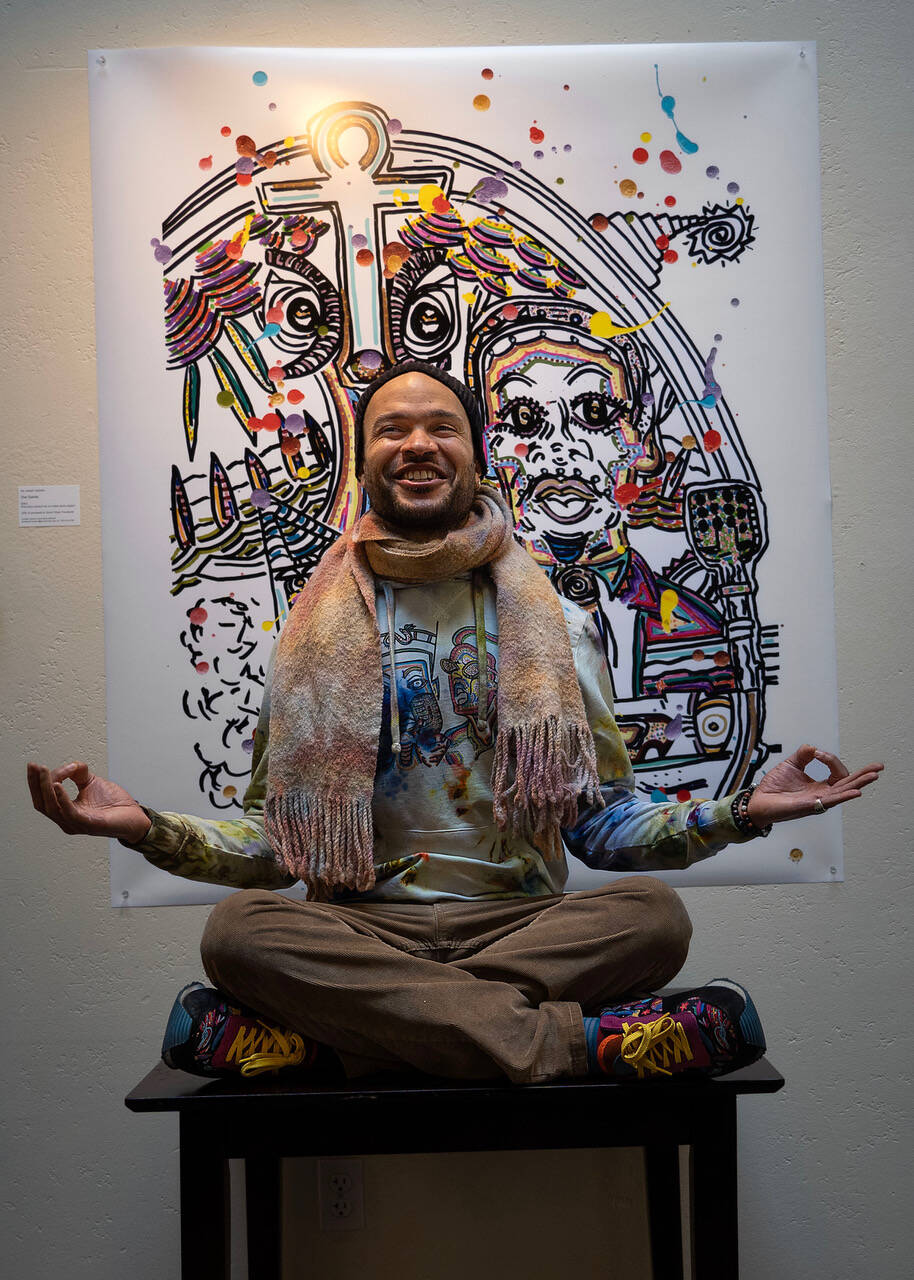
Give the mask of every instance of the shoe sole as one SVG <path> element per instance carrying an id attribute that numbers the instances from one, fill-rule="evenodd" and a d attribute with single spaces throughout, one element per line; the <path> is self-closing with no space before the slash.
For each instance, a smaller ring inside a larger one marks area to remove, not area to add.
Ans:
<path id="1" fill-rule="evenodd" d="M 191 1016 L 184 1007 L 183 1000 L 188 993 L 194 990 L 203 989 L 203 983 L 193 982 L 182 988 L 174 1002 L 166 1027 L 162 1045 L 161 1056 L 166 1065 L 175 1069 L 181 1069 L 180 1063 L 174 1060 L 175 1052 L 185 1048 L 189 1040 L 194 1024 Z"/>
<path id="2" fill-rule="evenodd" d="M 766 1050 L 766 1040 L 757 1010 L 751 997 L 744 987 L 732 980 L 726 979 L 716 979 L 705 985 L 714 986 L 724 986 L 736 991 L 741 995 L 744 1001 L 744 1008 L 738 1022 L 739 1030 L 747 1046 L 758 1051 L 759 1058 Z"/>

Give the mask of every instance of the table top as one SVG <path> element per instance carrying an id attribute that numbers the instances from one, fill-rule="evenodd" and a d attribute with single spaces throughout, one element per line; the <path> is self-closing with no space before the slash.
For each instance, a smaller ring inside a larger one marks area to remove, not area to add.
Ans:
<path id="1" fill-rule="evenodd" d="M 616 1108 L 623 1099 L 639 1104 L 650 1097 L 654 1106 L 661 1102 L 685 1106 L 706 1099 L 775 1092 L 784 1087 L 785 1079 L 764 1057 L 752 1065 L 717 1078 L 679 1076 L 663 1081 L 625 1081 L 597 1078 L 562 1078 L 543 1084 L 518 1085 L 505 1081 L 459 1081 L 414 1074 L 385 1074 L 348 1081 L 341 1076 L 315 1076 L 302 1071 L 246 1078 L 239 1076 L 207 1078 L 187 1074 L 158 1063 L 127 1096 L 124 1103 L 132 1111 L 212 1112 L 230 1105 L 234 1110 L 297 1109 L 318 1107 L 323 1110 L 423 1100 L 444 1109 L 455 1104 L 538 1110 L 548 1101 L 549 1105 L 596 1103 L 599 1098 L 613 1098 Z"/>

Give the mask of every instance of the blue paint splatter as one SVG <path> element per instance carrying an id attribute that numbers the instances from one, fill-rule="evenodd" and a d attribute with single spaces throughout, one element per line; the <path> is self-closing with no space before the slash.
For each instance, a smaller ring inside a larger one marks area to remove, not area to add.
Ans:
<path id="1" fill-rule="evenodd" d="M 682 401 L 677 407 L 681 407 L 687 404 L 696 404 L 707 409 L 712 409 L 716 407 L 721 394 L 721 388 L 714 377 L 713 366 L 718 351 L 715 345 L 711 350 L 704 367 L 704 377 L 703 396 L 699 399 Z"/>
<path id="2" fill-rule="evenodd" d="M 268 76 L 266 72 L 261 70 L 259 70 L 253 73 L 252 80 L 255 85 L 259 87 L 265 85 L 268 81 Z"/>
<path id="3" fill-rule="evenodd" d="M 248 344 L 248 348 L 262 341 L 267 338 L 273 337 L 281 331 L 281 325 L 274 323 L 269 323 L 264 326 L 262 333 Z"/>
<path id="4" fill-rule="evenodd" d="M 672 122 L 676 131 L 676 142 L 683 152 L 690 155 L 696 153 L 699 149 L 698 144 L 688 138 L 680 131 L 676 122 L 674 113 L 676 104 L 675 98 L 669 95 L 663 95 L 659 79 L 659 64 L 654 64 L 656 84 L 662 111 Z"/>

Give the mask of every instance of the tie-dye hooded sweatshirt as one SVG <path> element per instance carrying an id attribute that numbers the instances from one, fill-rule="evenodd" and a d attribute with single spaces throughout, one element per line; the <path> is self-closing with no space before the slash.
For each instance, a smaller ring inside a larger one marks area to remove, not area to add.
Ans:
<path id="1" fill-rule="evenodd" d="M 378 582 L 377 598 L 384 686 L 381 732 L 372 809 L 376 884 L 366 894 L 341 893 L 340 899 L 422 901 L 549 895 L 562 892 L 569 872 L 565 859 L 546 858 L 528 841 L 496 827 L 492 811 L 491 767 L 497 723 L 498 645 L 494 590 L 484 588 L 486 679 L 480 680 L 471 580 L 468 576 L 420 586 Z M 566 849 L 593 868 L 611 871 L 638 871 L 683 868 L 745 838 L 732 822 L 729 799 L 654 803 L 637 792 L 629 758 L 614 717 L 610 675 L 596 629 L 585 610 L 563 601 L 575 666 L 595 744 L 604 808 L 582 807 L 575 827 L 563 833 Z M 235 887 L 285 888 L 295 882 L 273 852 L 265 836 L 263 814 L 268 777 L 271 659 L 254 744 L 252 775 L 244 797 L 242 818 L 220 821 L 148 810 L 152 827 L 136 848 L 155 866 L 193 880 Z M 395 754 L 391 734 L 390 691 L 392 670 L 396 686 L 400 751 Z M 482 689 L 486 706 L 478 707 Z"/>

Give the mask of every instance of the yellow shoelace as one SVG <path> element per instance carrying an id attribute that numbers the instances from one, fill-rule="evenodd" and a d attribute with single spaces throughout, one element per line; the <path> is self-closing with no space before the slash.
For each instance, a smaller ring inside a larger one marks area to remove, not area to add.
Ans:
<path id="1" fill-rule="evenodd" d="M 286 1032 L 279 1028 L 260 1022 L 253 1026 L 241 1026 L 226 1056 L 226 1064 L 237 1063 L 243 1076 L 253 1076 L 268 1071 L 276 1071 L 282 1067 L 300 1065 L 309 1057 L 310 1047 L 301 1036 L 293 1032 Z"/>
<path id="2" fill-rule="evenodd" d="M 643 1078 L 649 1072 L 671 1075 L 670 1065 L 678 1065 L 682 1060 L 692 1061 L 694 1056 L 684 1027 L 669 1014 L 665 1014 L 654 1022 L 631 1024 L 622 1022 L 624 1033 L 620 1050 L 620 1054 L 623 1060 L 636 1068 L 639 1078 Z"/>

